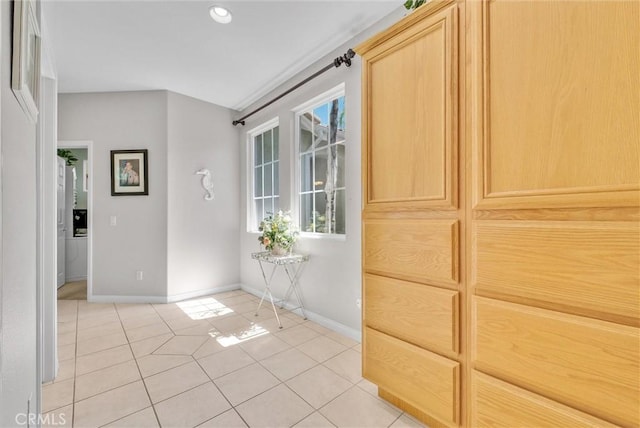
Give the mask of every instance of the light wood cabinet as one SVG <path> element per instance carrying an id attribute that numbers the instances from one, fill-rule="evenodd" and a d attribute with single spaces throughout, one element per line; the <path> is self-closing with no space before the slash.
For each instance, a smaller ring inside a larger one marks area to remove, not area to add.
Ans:
<path id="1" fill-rule="evenodd" d="M 380 396 L 432 426 L 640 426 L 640 79 L 640 2 L 465 0 L 432 0 L 387 30 L 356 47 L 363 63 L 363 375 L 378 385 Z"/>

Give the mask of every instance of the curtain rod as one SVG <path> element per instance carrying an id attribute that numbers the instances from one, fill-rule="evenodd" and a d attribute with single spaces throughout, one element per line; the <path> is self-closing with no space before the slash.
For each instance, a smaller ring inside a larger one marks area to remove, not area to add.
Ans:
<path id="1" fill-rule="evenodd" d="M 237 126 L 238 124 L 245 125 L 245 119 L 246 119 L 267 107 L 303 85 L 329 70 L 333 68 L 338 68 L 344 63 L 347 67 L 351 67 L 351 58 L 355 57 L 355 52 L 351 49 L 349 49 L 345 54 L 334 59 L 332 63 L 326 66 L 312 75 L 271 100 L 244 116 L 232 122 L 233 126 Z"/>

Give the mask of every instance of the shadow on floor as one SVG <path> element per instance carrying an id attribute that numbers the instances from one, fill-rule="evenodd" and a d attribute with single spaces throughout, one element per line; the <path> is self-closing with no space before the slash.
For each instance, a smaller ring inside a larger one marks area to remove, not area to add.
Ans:
<path id="1" fill-rule="evenodd" d="M 65 283 L 64 285 L 57 290 L 57 296 L 58 300 L 87 300 L 87 283 L 86 279 L 81 281 L 77 281 Z"/>

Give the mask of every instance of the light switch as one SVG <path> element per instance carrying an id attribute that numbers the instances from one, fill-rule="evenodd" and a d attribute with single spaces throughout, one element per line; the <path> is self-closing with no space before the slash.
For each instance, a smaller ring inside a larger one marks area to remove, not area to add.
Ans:
<path id="1" fill-rule="evenodd" d="M 110 216 L 110 225 L 112 226 L 116 226 L 117 224 L 117 218 L 114 214 L 113 216 Z"/>

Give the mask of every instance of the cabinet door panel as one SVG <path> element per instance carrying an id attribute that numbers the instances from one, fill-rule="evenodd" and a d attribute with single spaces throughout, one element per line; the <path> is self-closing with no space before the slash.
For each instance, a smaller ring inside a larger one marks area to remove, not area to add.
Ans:
<path id="1" fill-rule="evenodd" d="M 458 291 L 445 290 L 421 284 L 372 275 L 364 274 L 364 290 L 365 304 L 364 317 L 365 325 L 407 341 L 427 349 L 451 354 L 458 351 Z"/>
<path id="2" fill-rule="evenodd" d="M 363 365 L 363 376 L 420 410 L 436 417 L 446 424 L 455 424 L 459 422 L 459 382 L 460 364 L 374 330 L 366 327 L 365 350 Z"/>
<path id="3" fill-rule="evenodd" d="M 471 353 L 477 369 L 603 419 L 622 425 L 638 425 L 640 421 L 640 407 L 638 400 L 640 393 L 640 370 L 639 366 L 640 332 L 638 328 L 478 297 L 474 297 L 473 301 Z"/>

